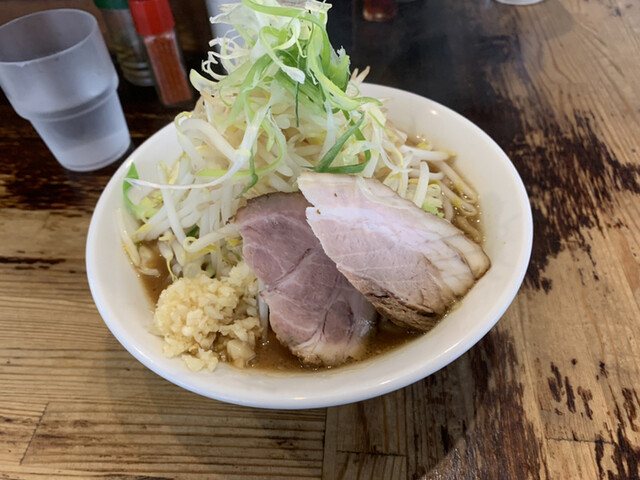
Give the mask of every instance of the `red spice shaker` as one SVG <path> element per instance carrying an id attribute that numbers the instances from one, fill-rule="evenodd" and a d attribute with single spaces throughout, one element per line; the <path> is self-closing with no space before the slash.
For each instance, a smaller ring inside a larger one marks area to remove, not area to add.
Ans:
<path id="1" fill-rule="evenodd" d="M 142 36 L 154 74 L 159 96 L 162 103 L 168 106 L 192 100 L 192 92 L 188 82 L 174 27 L 175 23 L 168 0 L 129 0 L 129 7 L 138 33 Z"/>

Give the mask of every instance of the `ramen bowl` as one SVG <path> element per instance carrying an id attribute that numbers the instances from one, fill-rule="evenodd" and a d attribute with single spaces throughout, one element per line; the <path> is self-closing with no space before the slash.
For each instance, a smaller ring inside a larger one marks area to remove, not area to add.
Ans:
<path id="1" fill-rule="evenodd" d="M 479 192 L 485 238 L 484 248 L 493 265 L 450 313 L 431 331 L 389 352 L 334 369 L 314 371 L 267 371 L 253 368 L 241 369 L 221 363 L 214 372 L 190 371 L 180 358 L 165 358 L 162 353 L 162 339 L 149 333 L 153 313 L 145 289 L 122 247 L 116 219 L 116 210 L 123 206 L 122 182 L 133 161 L 141 175 L 162 160 L 169 162 L 181 154 L 173 122 L 160 130 L 131 154 L 110 180 L 97 203 L 89 229 L 86 251 L 87 274 L 94 301 L 105 323 L 124 348 L 149 369 L 178 386 L 209 398 L 231 403 L 262 408 L 298 409 L 331 406 L 359 401 L 381 395 L 406 386 L 434 373 L 459 357 L 480 340 L 500 319 L 518 292 L 528 264 L 532 245 L 532 218 L 527 194 L 518 173 L 507 156 L 493 140 L 474 124 L 446 107 L 423 97 L 397 89 L 369 84 L 363 86 L 363 95 L 387 99 L 388 116 L 396 126 L 412 134 L 422 134 L 436 147 L 456 152 L 456 168 Z"/>

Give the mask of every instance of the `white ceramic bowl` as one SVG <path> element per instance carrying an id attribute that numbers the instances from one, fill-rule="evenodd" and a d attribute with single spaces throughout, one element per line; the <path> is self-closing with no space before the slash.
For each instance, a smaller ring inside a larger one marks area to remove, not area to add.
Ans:
<path id="1" fill-rule="evenodd" d="M 181 359 L 166 359 L 161 352 L 161 339 L 147 332 L 152 319 L 151 307 L 141 284 L 121 246 L 114 213 L 122 201 L 122 181 L 132 161 L 140 171 L 151 168 L 156 161 L 176 159 L 180 152 L 173 124 L 166 126 L 137 149 L 115 174 L 102 193 L 93 215 L 88 234 L 86 254 L 87 273 L 93 298 L 107 326 L 124 347 L 143 364 L 162 377 L 186 389 L 208 397 L 232 403 L 267 408 L 284 408 L 289 409 L 323 407 L 353 402 L 377 396 L 403 387 L 434 373 L 464 353 L 483 337 L 501 317 L 517 293 L 528 265 L 532 241 L 532 220 L 528 198 L 520 178 L 509 159 L 497 144 L 474 124 L 444 106 L 414 94 L 382 86 L 366 85 L 363 90 L 365 95 L 388 99 L 388 115 L 398 127 L 412 133 L 422 133 L 437 147 L 455 151 L 459 155 L 455 164 L 480 194 L 486 240 L 484 247 L 492 262 L 491 268 L 476 284 L 457 308 L 430 332 L 410 343 L 389 353 L 352 365 L 323 372 L 271 373 L 251 369 L 241 370 L 222 364 L 213 373 L 189 371 Z"/>

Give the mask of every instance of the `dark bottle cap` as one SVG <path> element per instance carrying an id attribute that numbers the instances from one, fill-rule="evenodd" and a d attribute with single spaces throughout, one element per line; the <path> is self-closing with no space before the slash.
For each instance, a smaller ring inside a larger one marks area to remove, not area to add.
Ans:
<path id="1" fill-rule="evenodd" d="M 127 0 L 94 0 L 95 5 L 99 8 L 103 10 L 120 10 L 129 9 L 128 5 Z"/>

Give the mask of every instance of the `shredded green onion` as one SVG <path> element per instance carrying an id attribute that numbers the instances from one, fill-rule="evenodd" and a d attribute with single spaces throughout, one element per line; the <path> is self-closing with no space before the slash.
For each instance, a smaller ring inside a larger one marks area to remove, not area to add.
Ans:
<path id="1" fill-rule="evenodd" d="M 430 144 L 409 145 L 406 134 L 390 125 L 380 100 L 361 95 L 360 87 L 368 71 L 351 73 L 350 58 L 342 48 L 335 50 L 331 43 L 326 29 L 330 4 L 315 0 L 243 0 L 221 6 L 221 12 L 212 22 L 229 24 L 234 28 L 226 36 L 210 41 L 212 48 L 202 66 L 202 73 L 191 71 L 190 80 L 201 95 L 194 110 L 177 115 L 174 123 L 183 152 L 179 159 L 162 159 L 155 175 L 140 176 L 134 164 L 128 170 L 122 188 L 124 206 L 130 214 L 129 222 L 120 219 L 121 230 L 131 256 L 137 255 L 131 249 L 145 241 L 156 240 L 174 278 L 201 270 L 211 275 L 227 273 L 235 259 L 240 258 L 242 244 L 232 218 L 248 198 L 275 191 L 291 192 L 297 190 L 297 177 L 304 170 L 375 177 L 426 211 L 450 218 L 455 206 L 466 215 L 473 215 L 478 195 L 444 162 L 452 155 L 448 152 L 431 150 Z"/>

